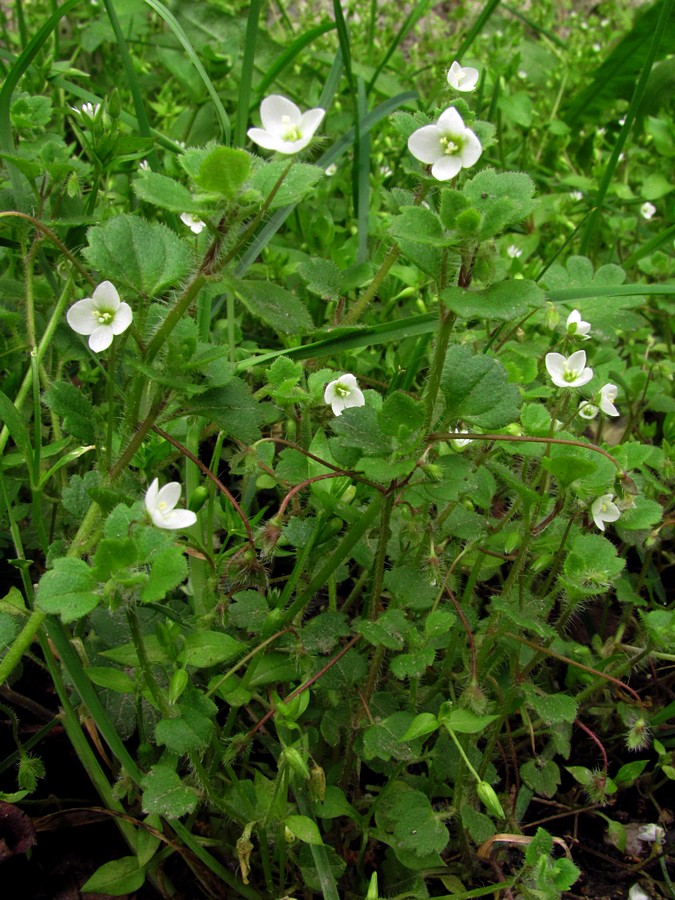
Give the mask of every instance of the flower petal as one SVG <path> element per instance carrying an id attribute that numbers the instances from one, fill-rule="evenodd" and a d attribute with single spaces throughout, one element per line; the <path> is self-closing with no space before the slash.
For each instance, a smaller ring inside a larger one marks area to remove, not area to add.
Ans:
<path id="1" fill-rule="evenodd" d="M 120 300 L 118 292 L 114 285 L 109 281 L 104 281 L 96 287 L 93 293 L 93 298 L 99 307 L 103 307 L 115 310 L 120 305 Z"/>
<path id="2" fill-rule="evenodd" d="M 456 176 L 462 168 L 461 160 L 456 156 L 444 156 L 432 166 L 431 175 L 439 181 L 446 181 Z"/>
<path id="3" fill-rule="evenodd" d="M 133 319 L 133 313 L 131 307 L 125 302 L 121 302 L 115 313 L 114 318 L 110 326 L 114 335 L 120 334 L 128 328 Z"/>
<path id="4" fill-rule="evenodd" d="M 288 122 L 284 122 L 284 117 L 288 117 L 290 123 L 296 126 L 300 124 L 302 114 L 296 104 L 281 95 L 271 95 L 263 100 L 260 107 L 260 114 L 263 128 L 280 137 L 288 131 Z"/>
<path id="5" fill-rule="evenodd" d="M 438 129 L 444 134 L 449 134 L 456 137 L 462 137 L 466 129 L 463 119 L 454 107 L 450 107 L 441 114 L 438 120 L 437 125 Z"/>
<path id="6" fill-rule="evenodd" d="M 426 164 L 433 164 L 444 155 L 443 149 L 440 143 L 441 133 L 436 125 L 428 125 L 416 130 L 408 139 L 408 148 L 411 154 L 417 159 Z"/>
<path id="7" fill-rule="evenodd" d="M 158 478 L 155 478 L 147 490 L 145 496 L 144 500 L 146 508 L 149 512 L 156 507 L 157 503 L 157 496 L 159 488 Z"/>
<path id="8" fill-rule="evenodd" d="M 164 515 L 163 523 L 155 522 L 158 527 L 168 530 L 175 530 L 188 528 L 195 524 L 197 520 L 196 514 L 192 511 L 185 509 L 174 509 Z"/>
<path id="9" fill-rule="evenodd" d="M 460 153 L 461 162 L 463 167 L 467 168 L 475 164 L 482 154 L 482 146 L 479 139 L 470 129 L 466 129 L 464 136 L 465 143 Z"/>
<path id="10" fill-rule="evenodd" d="M 156 504 L 158 508 L 163 504 L 165 504 L 164 514 L 175 507 L 180 498 L 181 492 L 181 484 L 178 482 L 169 482 L 160 489 L 157 495 Z"/>
<path id="11" fill-rule="evenodd" d="M 580 373 L 586 367 L 586 352 L 583 350 L 578 350 L 571 354 L 567 361 L 567 365 L 569 369 Z"/>
<path id="12" fill-rule="evenodd" d="M 469 92 L 474 90 L 479 80 L 479 71 L 472 67 L 463 67 L 462 72 L 463 77 L 459 82 L 456 89 L 463 92 Z"/>
<path id="13" fill-rule="evenodd" d="M 354 387 L 348 396 L 344 398 L 344 408 L 360 407 L 365 405 L 365 398 L 363 393 L 358 387 Z"/>
<path id="14" fill-rule="evenodd" d="M 96 301 L 92 298 L 87 298 L 78 301 L 68 309 L 66 316 L 69 326 L 77 333 L 83 335 L 89 335 L 99 326 L 99 322 L 94 316 L 94 311 L 97 307 Z"/>
<path id="15" fill-rule="evenodd" d="M 300 130 L 304 137 L 312 137 L 320 125 L 324 118 L 325 114 L 325 110 L 321 108 L 313 108 L 302 114 L 299 126 Z"/>
<path id="16" fill-rule="evenodd" d="M 88 343 L 91 350 L 97 353 L 102 351 L 108 348 L 112 342 L 114 333 L 110 324 L 98 326 L 90 335 Z"/>
<path id="17" fill-rule="evenodd" d="M 252 141 L 265 149 L 274 150 L 278 151 L 283 144 L 284 143 L 281 138 L 262 129 L 258 128 L 250 128 L 247 133 L 248 136 Z"/>

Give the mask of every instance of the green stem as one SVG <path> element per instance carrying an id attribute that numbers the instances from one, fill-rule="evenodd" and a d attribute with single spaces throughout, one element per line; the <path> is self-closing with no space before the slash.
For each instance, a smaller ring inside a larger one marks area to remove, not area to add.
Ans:
<path id="1" fill-rule="evenodd" d="M 369 610 L 364 610 L 364 614 L 373 620 L 377 617 L 382 590 L 390 529 L 391 514 L 394 503 L 394 494 L 390 493 L 386 496 L 382 505 L 380 520 L 380 530 L 374 568 L 373 585 Z"/>
<path id="2" fill-rule="evenodd" d="M 151 340 L 146 350 L 144 361 L 147 364 L 151 363 L 172 331 L 183 317 L 207 280 L 207 276 L 200 271 L 186 288 L 166 317 Z"/>
<path id="3" fill-rule="evenodd" d="M 342 324 L 347 325 L 351 325 L 357 322 L 376 295 L 382 283 L 388 274 L 401 252 L 399 246 L 394 244 L 388 253 L 371 283 L 364 293 L 360 296 L 347 315 Z"/>
<path id="4" fill-rule="evenodd" d="M 135 609 L 126 606 L 125 612 L 133 644 L 139 661 L 138 674 L 145 683 L 162 715 L 166 718 L 171 718 L 173 713 L 167 699 L 156 680 L 146 651 L 144 639 L 140 629 Z"/>
<path id="5" fill-rule="evenodd" d="M 425 417 L 424 430 L 428 431 L 432 426 L 434 417 L 434 409 L 440 385 L 445 359 L 450 338 L 456 317 L 454 313 L 442 310 L 439 329 L 434 349 L 434 354 L 424 395 Z"/>

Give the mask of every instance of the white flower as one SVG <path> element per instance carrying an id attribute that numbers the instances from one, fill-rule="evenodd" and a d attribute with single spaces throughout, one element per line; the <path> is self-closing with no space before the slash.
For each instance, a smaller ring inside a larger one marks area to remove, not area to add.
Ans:
<path id="1" fill-rule="evenodd" d="M 601 52 L 602 48 L 601 44 L 597 43 L 592 44 L 592 49 L 597 53 Z"/>
<path id="2" fill-rule="evenodd" d="M 620 414 L 613 402 L 616 398 L 618 390 L 616 386 L 612 384 L 606 384 L 601 388 L 599 402 L 600 409 L 607 415 L 612 416 L 619 416 Z"/>
<path id="3" fill-rule="evenodd" d="M 637 883 L 631 887 L 628 892 L 628 900 L 651 900 L 650 896 L 644 892 L 645 891 Z"/>
<path id="4" fill-rule="evenodd" d="M 614 495 L 610 493 L 601 496 L 596 499 L 591 506 L 591 514 L 596 525 L 601 531 L 605 531 L 605 522 L 614 522 L 618 520 L 621 514 L 617 506 L 613 501 Z"/>
<path id="5" fill-rule="evenodd" d="M 517 76 L 521 79 L 525 80 L 528 76 L 528 74 L 525 70 L 521 69 L 520 68 L 517 72 Z"/>
<path id="6" fill-rule="evenodd" d="M 587 420 L 592 420 L 598 415 L 599 407 L 589 401 L 585 400 L 580 403 L 578 412 L 581 417 Z"/>
<path id="7" fill-rule="evenodd" d="M 194 215 L 187 213 L 182 213 L 180 216 L 181 221 L 195 234 L 200 234 L 202 230 L 206 227 L 204 222 Z"/>
<path id="8" fill-rule="evenodd" d="M 506 250 L 507 256 L 513 259 L 519 258 L 522 254 L 523 251 L 515 245 L 511 243 Z"/>
<path id="9" fill-rule="evenodd" d="M 579 190 L 574 190 L 569 193 L 570 197 L 577 202 L 582 200 L 583 198 L 583 193 Z"/>
<path id="10" fill-rule="evenodd" d="M 566 359 L 562 354 L 553 352 L 547 354 L 545 358 L 546 367 L 554 384 L 559 387 L 579 387 L 589 382 L 593 376 L 593 370 L 586 366 L 586 352 L 580 349 Z"/>
<path id="11" fill-rule="evenodd" d="M 472 443 L 472 439 L 455 438 L 450 440 L 451 445 L 458 450 Z M 470 432 L 466 429 L 460 428 L 456 428 L 455 431 L 461 434 L 467 434 Z"/>
<path id="12" fill-rule="evenodd" d="M 424 126 L 414 132 L 408 139 L 408 149 L 415 158 L 432 167 L 431 175 L 439 181 L 446 181 L 457 175 L 462 168 L 468 168 L 477 162 L 482 153 L 482 147 L 478 138 L 471 130 L 466 127 L 460 115 L 454 107 L 448 107 L 439 118 L 437 124 Z"/>
<path id="13" fill-rule="evenodd" d="M 169 482 L 160 489 L 156 477 L 148 489 L 145 496 L 145 507 L 151 518 L 154 525 L 162 529 L 175 530 L 191 527 L 198 520 L 195 513 L 186 509 L 174 509 L 181 495 L 181 485 L 177 482 Z"/>
<path id="14" fill-rule="evenodd" d="M 355 376 L 351 374 L 344 374 L 337 379 L 329 383 L 326 388 L 324 394 L 324 401 L 331 406 L 333 412 L 336 416 L 340 416 L 345 408 L 360 407 L 365 405 L 365 399 L 363 393 L 358 386 Z"/>
<path id="15" fill-rule="evenodd" d="M 650 202 L 645 202 L 640 208 L 640 212 L 643 218 L 650 220 L 654 215 L 657 211 L 656 207 Z"/>
<path id="16" fill-rule="evenodd" d="M 581 319 L 581 315 L 579 311 L 575 309 L 569 315 L 566 321 L 566 329 L 568 334 L 580 336 L 583 340 L 587 340 L 590 336 L 591 324 Z"/>
<path id="17" fill-rule="evenodd" d="M 86 122 L 92 122 L 97 116 L 101 108 L 101 104 L 99 103 L 94 104 L 90 102 L 85 102 L 79 107 L 70 107 L 73 112 L 80 118 Z"/>
<path id="18" fill-rule="evenodd" d="M 263 148 L 289 155 L 301 151 L 309 144 L 325 115 L 325 110 L 321 108 L 311 109 L 303 114 L 295 103 L 280 95 L 272 95 L 261 101 L 260 113 L 263 128 L 250 128 L 247 133 L 250 139 Z"/>
<path id="19" fill-rule="evenodd" d="M 455 60 L 451 66 L 447 76 L 448 83 L 454 90 L 462 92 L 469 92 L 474 90 L 478 82 L 479 76 L 479 71 L 471 67 L 463 67 Z"/>
<path id="20" fill-rule="evenodd" d="M 337 172 L 337 166 L 335 163 L 331 163 L 325 170 L 325 175 L 329 177 L 330 177 L 334 176 Z"/>
<path id="21" fill-rule="evenodd" d="M 655 842 L 662 843 L 665 836 L 665 830 L 656 824 L 650 823 L 640 827 L 637 834 L 637 838 L 642 841 L 653 843 Z"/>
<path id="22" fill-rule="evenodd" d="M 96 287 L 91 298 L 86 298 L 77 302 L 70 307 L 66 316 L 69 325 L 76 333 L 89 336 L 89 346 L 93 352 L 100 352 L 110 346 L 114 336 L 123 333 L 132 322 L 133 314 L 130 306 L 126 302 L 121 302 L 117 290 L 111 282 L 105 281 Z"/>
<path id="23" fill-rule="evenodd" d="M 144 171 L 150 171 L 150 166 L 147 160 L 148 159 L 143 159 L 139 164 L 139 170 Z"/>

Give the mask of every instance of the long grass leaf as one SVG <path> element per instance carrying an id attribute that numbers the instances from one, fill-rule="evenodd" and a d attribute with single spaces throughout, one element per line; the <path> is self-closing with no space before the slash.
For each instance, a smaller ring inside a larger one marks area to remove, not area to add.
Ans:
<path id="1" fill-rule="evenodd" d="M 241 68 L 238 98 L 238 106 L 235 120 L 234 135 L 234 146 L 242 147 L 245 141 L 249 112 L 255 56 L 260 16 L 263 0 L 252 0 L 249 5 L 247 22 L 245 34 L 244 50 Z"/>
<path id="2" fill-rule="evenodd" d="M 455 55 L 460 62 L 463 56 L 471 46 L 476 38 L 496 9 L 501 0 L 488 0 L 488 1 L 461 44 Z"/>
<path id="3" fill-rule="evenodd" d="M 305 47 L 312 43 L 315 39 L 335 29 L 337 25 L 333 22 L 327 22 L 310 29 L 301 35 L 287 48 L 282 53 L 269 68 L 255 89 L 256 103 L 260 101 L 270 86 L 283 71 L 292 63 Z"/>
<path id="4" fill-rule="evenodd" d="M 354 178 L 356 189 L 356 203 L 358 240 L 357 263 L 361 263 L 366 261 L 368 254 L 369 220 L 370 206 L 370 142 L 369 133 L 365 132 L 361 137 L 358 146 L 358 155 L 355 153 L 354 166 Z M 357 104 L 357 121 L 362 121 L 367 116 L 367 98 L 365 86 L 362 79 L 358 79 Z"/>
<path id="5" fill-rule="evenodd" d="M 150 137 L 150 125 L 133 61 L 116 12 L 113 0 L 102 0 L 114 33 L 125 74 L 131 93 L 137 120 L 139 133 L 145 137 Z"/>
<path id="6" fill-rule="evenodd" d="M 588 220 L 581 242 L 580 249 L 582 254 L 587 253 L 600 217 L 602 214 L 604 202 L 621 154 L 645 94 L 652 67 L 657 57 L 658 50 L 672 14 L 674 0 L 663 0 L 659 16 L 642 70 L 622 126 L 602 178 L 595 200 L 595 206 Z"/>
<path id="7" fill-rule="evenodd" d="M 202 65 L 183 28 L 166 6 L 158 0 L 144 0 L 167 24 L 182 45 L 205 86 L 213 102 L 217 118 L 219 122 L 224 143 L 229 144 L 231 135 L 231 126 L 229 118 L 223 106 L 219 96 L 209 76 Z"/>
<path id="8" fill-rule="evenodd" d="M 604 297 L 610 297 L 675 294 L 675 284 L 634 284 L 632 285 L 620 285 L 607 287 L 591 286 L 580 288 L 567 288 L 550 290 L 546 292 L 549 299 L 556 301 L 566 301 Z"/>
<path id="9" fill-rule="evenodd" d="M 427 13 L 434 0 L 420 0 L 410 12 L 392 41 L 380 62 L 377 66 L 373 75 L 367 87 L 367 94 L 371 93 L 379 76 L 389 61 L 396 49 L 421 17 Z M 371 14 L 371 25 L 375 19 Z"/>

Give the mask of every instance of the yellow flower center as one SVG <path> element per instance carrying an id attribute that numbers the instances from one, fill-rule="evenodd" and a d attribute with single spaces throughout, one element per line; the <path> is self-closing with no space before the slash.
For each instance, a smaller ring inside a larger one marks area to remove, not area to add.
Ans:
<path id="1" fill-rule="evenodd" d="M 100 325 L 109 325 L 113 321 L 114 317 L 114 312 L 109 310 L 98 309 L 95 314 L 98 321 Z"/>
<path id="2" fill-rule="evenodd" d="M 440 143 L 444 148 L 444 153 L 447 155 L 455 155 L 460 148 L 460 145 L 451 138 L 443 135 L 440 139 Z"/>
<path id="3" fill-rule="evenodd" d="M 285 141 L 292 142 L 298 141 L 302 138 L 302 134 L 297 125 L 292 124 L 290 117 L 287 115 L 283 115 L 281 121 L 286 129 L 283 138 Z"/>

